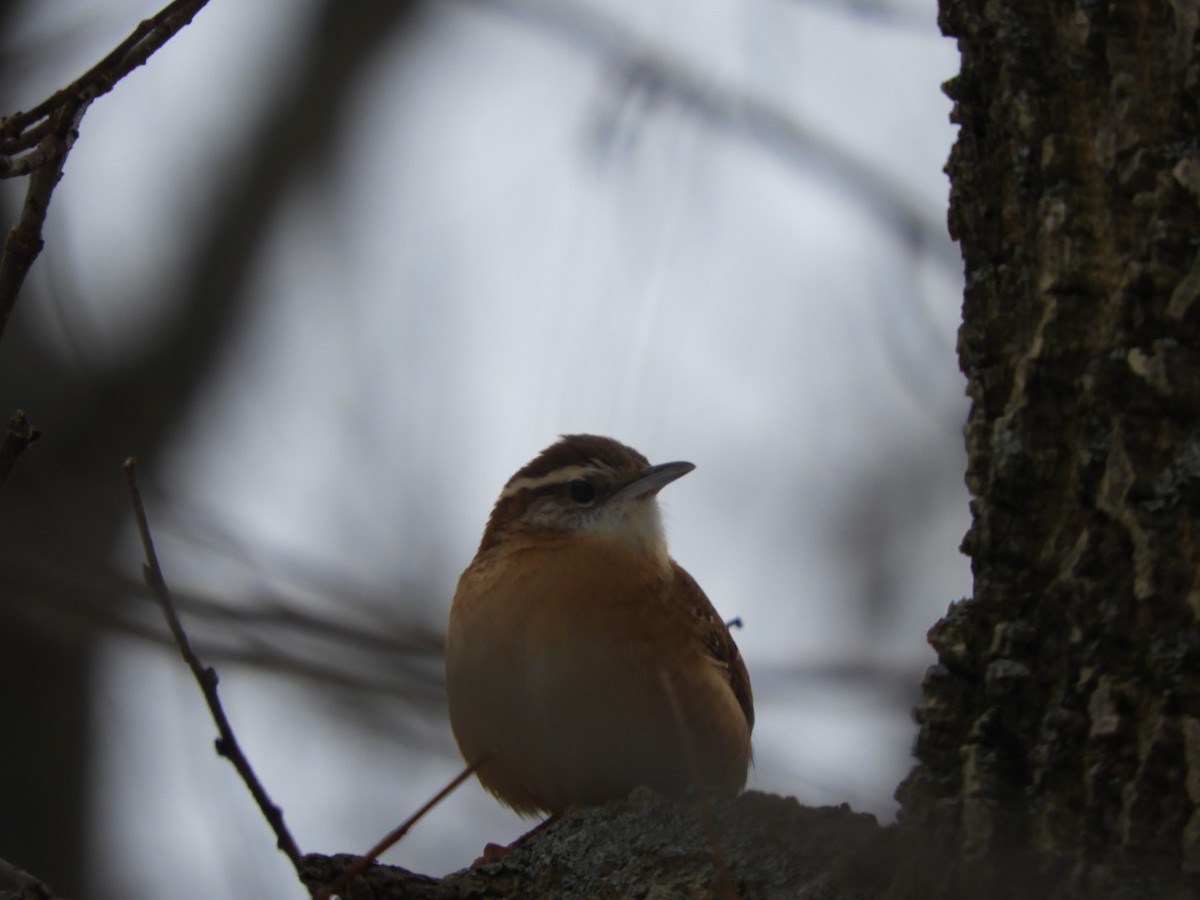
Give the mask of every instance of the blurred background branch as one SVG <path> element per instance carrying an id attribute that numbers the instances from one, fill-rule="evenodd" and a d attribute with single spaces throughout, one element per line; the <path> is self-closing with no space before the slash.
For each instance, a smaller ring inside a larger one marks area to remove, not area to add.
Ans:
<path id="1" fill-rule="evenodd" d="M 4 438 L 0 445 L 0 488 L 6 482 L 18 457 L 34 442 L 40 437 L 40 433 L 30 424 L 23 410 L 17 410 L 10 419 L 5 432 Z"/>
<path id="2" fill-rule="evenodd" d="M 665 104 L 673 104 L 717 130 L 746 141 L 801 170 L 831 179 L 846 196 L 854 198 L 917 253 L 932 253 L 939 264 L 957 270 L 961 265 L 957 249 L 945 239 L 944 213 L 919 202 L 903 184 L 887 174 L 875 158 L 869 158 L 835 139 L 818 125 L 804 121 L 771 100 L 724 84 L 669 49 L 650 45 L 634 30 L 599 4 L 552 0 L 459 0 L 522 22 L 593 56 L 611 73 L 610 102 L 618 109 L 637 106 L 645 116 Z M 616 112 L 598 118 L 592 131 L 598 148 L 610 146 L 620 117 Z M 858 14 L 884 15 L 891 8 L 887 3 L 865 2 L 826 4 Z"/>

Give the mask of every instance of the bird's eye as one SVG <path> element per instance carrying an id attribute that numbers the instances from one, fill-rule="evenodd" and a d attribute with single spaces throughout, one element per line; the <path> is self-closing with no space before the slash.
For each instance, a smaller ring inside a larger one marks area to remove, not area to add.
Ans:
<path id="1" fill-rule="evenodd" d="M 574 502 L 581 506 L 587 506 L 592 503 L 595 497 L 595 491 L 592 485 L 585 480 L 579 479 L 575 479 L 567 483 L 567 488 L 569 495 Z"/>

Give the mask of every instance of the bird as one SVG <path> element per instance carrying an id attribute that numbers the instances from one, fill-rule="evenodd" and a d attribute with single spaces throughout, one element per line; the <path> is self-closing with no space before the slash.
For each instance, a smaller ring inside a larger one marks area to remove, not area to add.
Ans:
<path id="1" fill-rule="evenodd" d="M 753 699 L 748 672 L 730 631 L 696 581 L 668 553 L 657 495 L 662 488 L 696 468 L 689 461 L 651 465 L 643 454 L 609 437 L 577 433 L 561 437 L 508 479 L 493 507 L 474 558 L 461 575 L 451 605 L 445 645 L 445 680 L 451 728 L 465 761 L 480 764 L 475 776 L 499 801 L 522 815 L 551 815 L 624 797 L 640 785 L 676 797 L 698 787 L 733 794 L 743 789 L 752 759 Z"/>

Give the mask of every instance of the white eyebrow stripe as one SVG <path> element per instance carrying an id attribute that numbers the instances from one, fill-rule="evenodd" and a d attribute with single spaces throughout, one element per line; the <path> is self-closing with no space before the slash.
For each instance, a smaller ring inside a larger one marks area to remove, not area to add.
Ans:
<path id="1" fill-rule="evenodd" d="M 502 500 L 525 490 L 535 490 L 549 485 L 562 484 L 574 479 L 581 478 L 596 474 L 600 464 L 562 467 L 538 478 L 527 477 L 512 480 L 505 487 L 497 500 Z M 603 465 L 604 470 L 610 468 Z"/>

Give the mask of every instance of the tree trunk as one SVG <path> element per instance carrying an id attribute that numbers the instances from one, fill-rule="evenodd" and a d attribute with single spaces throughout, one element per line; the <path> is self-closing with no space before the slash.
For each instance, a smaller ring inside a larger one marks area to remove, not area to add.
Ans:
<path id="1" fill-rule="evenodd" d="M 941 27 L 960 41 L 962 72 L 947 86 L 961 130 L 948 166 L 952 181 L 950 224 L 965 259 L 966 289 L 959 350 L 973 405 L 966 430 L 973 523 L 963 545 L 974 565 L 974 597 L 955 605 L 929 635 L 940 659 L 928 675 L 919 715 L 918 766 L 900 789 L 902 831 L 912 840 L 892 895 L 998 897 L 1195 896 L 1200 890 L 1200 591 L 1194 533 L 1200 501 L 1200 151 L 1200 69 L 1194 47 L 1200 8 L 1194 0 L 1037 0 L 941 0 Z"/>

